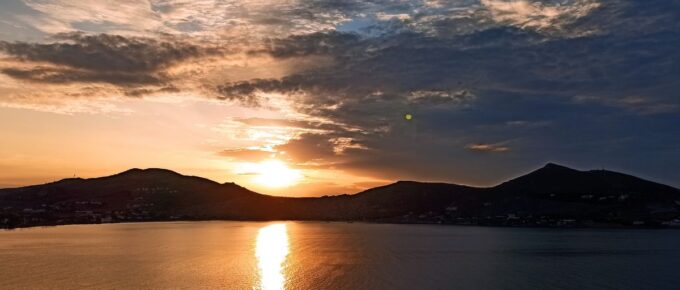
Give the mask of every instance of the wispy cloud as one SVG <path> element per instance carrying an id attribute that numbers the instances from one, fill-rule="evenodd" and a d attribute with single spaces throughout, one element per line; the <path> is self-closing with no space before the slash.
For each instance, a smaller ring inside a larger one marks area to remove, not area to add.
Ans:
<path id="1" fill-rule="evenodd" d="M 574 102 L 581 104 L 593 104 L 593 103 L 611 107 L 624 109 L 637 114 L 646 115 L 665 114 L 678 112 L 680 109 L 680 105 L 675 103 L 659 101 L 649 97 L 636 96 L 616 97 L 607 97 L 585 96 L 578 96 L 574 97 Z"/>
<path id="2" fill-rule="evenodd" d="M 562 31 L 566 26 L 588 15 L 594 10 L 601 6 L 600 2 L 593 0 L 576 0 L 564 1 L 560 3 L 544 3 L 550 1 L 506 0 L 481 0 L 482 5 L 488 10 L 493 20 L 500 23 L 508 24 L 525 29 L 533 29 L 538 31 L 557 32 L 579 35 L 590 31 Z"/>
<path id="3" fill-rule="evenodd" d="M 450 104 L 461 105 L 469 103 L 475 100 L 476 96 L 470 92 L 466 90 L 456 91 L 444 91 L 430 90 L 428 91 L 415 91 L 410 93 L 407 97 L 408 101 L 415 104 Z"/>
<path id="4" fill-rule="evenodd" d="M 470 144 L 466 146 L 466 148 L 473 151 L 488 152 L 492 152 L 497 153 L 506 152 L 510 150 L 510 148 L 502 143 L 489 144 L 485 143 L 477 143 L 473 144 Z"/>
<path id="5" fill-rule="evenodd" d="M 140 32 L 157 30 L 162 24 L 160 17 L 149 9 L 149 4 L 145 2 L 125 0 L 126 1 L 106 2 L 93 0 L 75 1 L 53 0 L 43 1 L 25 0 L 25 4 L 41 14 L 36 15 L 26 15 L 26 22 L 31 23 L 44 32 L 50 34 L 70 32 L 79 30 L 88 24 L 101 26 L 108 31 L 112 28 L 121 32 Z"/>

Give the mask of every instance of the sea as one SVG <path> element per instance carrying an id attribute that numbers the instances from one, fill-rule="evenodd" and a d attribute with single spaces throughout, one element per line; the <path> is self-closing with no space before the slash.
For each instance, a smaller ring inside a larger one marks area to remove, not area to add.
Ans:
<path id="1" fill-rule="evenodd" d="M 680 289 L 680 230 L 657 229 L 582 229 L 516 228 L 461 226 L 279 221 L 275 222 L 245 222 L 211 221 L 207 222 L 161 222 L 55 226 L 0 231 L 0 289 L 523 289 Z"/>

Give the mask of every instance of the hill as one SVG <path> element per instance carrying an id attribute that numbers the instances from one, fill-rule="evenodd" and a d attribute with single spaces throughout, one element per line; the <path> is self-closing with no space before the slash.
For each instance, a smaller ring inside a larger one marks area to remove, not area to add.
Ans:
<path id="1" fill-rule="evenodd" d="M 74 178 L 46 184 L 10 189 L 0 189 L 0 227 L 13 227 L 81 223 L 168 220 L 201 220 L 216 219 L 239 220 L 291 220 L 364 221 L 410 223 L 436 223 L 525 226 L 556 226 L 639 225 L 656 226 L 672 224 L 680 215 L 680 190 L 625 174 L 603 170 L 581 171 L 554 164 L 549 164 L 537 170 L 491 188 L 478 188 L 446 183 L 429 183 L 402 181 L 350 195 L 310 198 L 291 198 L 262 195 L 232 183 L 221 184 L 204 178 L 182 175 L 166 169 L 133 169 L 111 176 L 87 179 Z"/>

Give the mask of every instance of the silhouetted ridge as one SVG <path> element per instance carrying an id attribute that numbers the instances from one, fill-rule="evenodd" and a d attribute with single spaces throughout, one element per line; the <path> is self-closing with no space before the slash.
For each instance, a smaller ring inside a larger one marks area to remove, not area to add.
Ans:
<path id="1" fill-rule="evenodd" d="M 560 193 L 583 194 L 599 193 L 604 194 L 627 192 L 662 191 L 672 191 L 676 189 L 668 186 L 662 185 L 625 174 L 603 170 L 580 171 L 556 164 L 552 163 L 548 163 L 543 167 L 523 176 L 511 180 L 494 187 L 494 190 L 529 193 Z"/>
<path id="2" fill-rule="evenodd" d="M 276 197 L 258 194 L 233 183 L 219 183 L 200 177 L 182 175 L 173 171 L 159 168 L 141 169 L 135 168 L 110 176 L 90 179 L 72 178 L 48 184 L 0 190 L 0 222 L 2 227 L 79 223 L 186 219 L 195 220 L 217 219 L 252 220 L 292 219 L 297 220 L 354 220 L 414 223 L 438 223 L 508 225 L 559 225 L 564 220 L 583 225 L 590 223 L 633 224 L 643 222 L 654 226 L 680 217 L 680 190 L 625 174 L 603 170 L 581 171 L 553 163 L 549 163 L 539 169 L 491 188 L 478 188 L 453 184 L 401 181 L 363 191 L 354 195 L 327 196 L 320 198 L 298 198 Z"/>
<path id="3" fill-rule="evenodd" d="M 134 176 L 149 175 L 164 176 L 162 175 L 169 176 L 175 176 L 173 177 L 184 176 L 183 175 L 171 170 L 158 168 L 150 168 L 146 169 L 134 168 L 110 176 L 108 177 L 123 176 Z"/>
<path id="4" fill-rule="evenodd" d="M 592 184 L 594 181 L 587 173 L 556 164 L 548 162 L 545 166 L 527 174 L 511 180 L 494 187 L 496 189 L 520 191 L 530 192 L 559 191 L 579 192 L 587 189 L 583 188 L 584 185 Z"/>
<path id="5" fill-rule="evenodd" d="M 191 180 L 198 183 L 220 184 L 216 182 L 202 177 L 183 175 L 177 172 L 171 170 L 158 168 L 152 168 L 144 169 L 134 168 L 120 173 L 105 177 L 88 179 L 87 180 L 109 179 L 116 180 L 122 179 L 140 181 L 145 180 L 149 182 L 165 182 L 163 183 L 174 182 L 187 181 Z"/>
<path id="6" fill-rule="evenodd" d="M 542 167 L 543 168 L 536 170 L 538 171 L 542 171 L 546 170 L 557 171 L 559 170 L 564 171 L 577 171 L 577 170 L 561 165 L 554 163 L 547 163 L 547 164 Z"/>

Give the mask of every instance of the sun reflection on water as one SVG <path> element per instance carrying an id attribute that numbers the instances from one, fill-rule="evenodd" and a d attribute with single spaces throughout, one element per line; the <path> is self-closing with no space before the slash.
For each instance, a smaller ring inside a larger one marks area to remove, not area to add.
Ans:
<path id="1" fill-rule="evenodd" d="M 285 278 L 283 265 L 289 253 L 289 245 L 286 224 L 273 224 L 259 229 L 256 241 L 256 247 L 255 254 L 258 261 L 258 265 L 260 277 L 259 285 L 256 286 L 255 289 L 271 290 L 285 288 Z"/>

